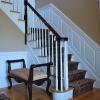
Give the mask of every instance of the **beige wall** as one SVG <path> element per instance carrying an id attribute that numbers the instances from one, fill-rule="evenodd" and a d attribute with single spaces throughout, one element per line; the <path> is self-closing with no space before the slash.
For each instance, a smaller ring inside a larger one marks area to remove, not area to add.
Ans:
<path id="1" fill-rule="evenodd" d="M 24 39 L 24 35 L 16 26 L 4 13 L 0 10 L 0 52 L 10 52 L 17 51 L 21 51 L 25 50 Z"/>
<path id="2" fill-rule="evenodd" d="M 36 4 L 37 4 L 36 8 L 37 8 L 49 3 L 53 3 L 58 8 L 71 19 L 72 19 L 72 21 L 76 23 L 83 31 L 87 33 L 88 37 L 89 36 L 100 45 L 100 23 L 99 18 L 100 20 L 99 15 L 99 9 L 98 9 L 99 7 L 98 0 L 36 0 Z"/>

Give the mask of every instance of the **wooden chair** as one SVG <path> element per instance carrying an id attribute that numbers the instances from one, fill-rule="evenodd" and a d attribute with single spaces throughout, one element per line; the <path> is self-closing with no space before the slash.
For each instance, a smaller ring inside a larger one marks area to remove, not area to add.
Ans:
<path id="1" fill-rule="evenodd" d="M 26 67 L 25 60 L 23 59 L 18 59 L 16 60 L 7 60 L 8 68 L 8 77 L 7 77 L 10 84 L 8 87 L 10 89 L 12 87 L 12 83 L 11 78 L 14 78 L 17 82 L 22 83 L 20 82 L 24 82 L 28 89 L 28 97 L 29 99 L 27 100 L 32 100 L 32 84 L 34 84 L 38 85 L 38 86 L 43 84 L 45 80 L 46 81 L 47 81 L 46 91 L 49 95 L 50 91 L 49 93 L 49 88 L 51 83 L 50 76 L 50 66 L 52 63 L 35 64 L 32 64 L 29 69 L 27 68 Z M 42 67 L 45 66 L 47 67 L 47 71 L 46 73 L 34 70 L 34 69 L 38 67 Z M 17 69 L 12 69 L 13 65 L 13 63 L 19 63 L 19 62 L 23 64 L 21 68 Z"/>

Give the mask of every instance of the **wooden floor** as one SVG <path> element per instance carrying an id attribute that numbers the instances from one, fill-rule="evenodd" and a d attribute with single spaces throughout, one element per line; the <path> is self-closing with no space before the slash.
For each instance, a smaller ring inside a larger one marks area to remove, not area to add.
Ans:
<path id="1" fill-rule="evenodd" d="M 21 84 L 21 85 L 14 86 L 13 88 L 9 90 L 7 89 L 2 89 L 0 90 L 0 94 L 3 93 L 7 95 L 10 99 L 11 100 L 28 100 L 27 90 L 26 86 Z M 32 97 L 33 95 L 33 100 L 52 100 L 51 97 L 48 96 L 45 91 L 41 89 L 34 86 L 33 87 L 33 92 L 32 90 L 33 94 Z"/>
<path id="2" fill-rule="evenodd" d="M 100 89 L 97 89 L 95 88 L 90 91 L 74 99 L 71 100 L 100 100 Z"/>
<path id="3" fill-rule="evenodd" d="M 6 89 L 2 89 L 0 90 L 0 94 L 3 93 L 7 95 L 10 99 L 11 100 L 28 100 L 27 91 L 26 87 L 23 85 L 17 85 L 19 86 L 15 86 L 10 90 Z M 100 100 L 100 89 L 94 89 L 92 90 L 91 91 L 84 94 L 76 98 L 70 100 Z M 52 98 L 47 95 L 44 90 L 41 89 L 34 86 L 33 89 L 33 100 L 52 100 Z"/>

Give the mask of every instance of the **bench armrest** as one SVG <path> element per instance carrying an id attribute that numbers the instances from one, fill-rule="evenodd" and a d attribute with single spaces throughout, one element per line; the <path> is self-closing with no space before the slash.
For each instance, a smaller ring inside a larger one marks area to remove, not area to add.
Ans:
<path id="1" fill-rule="evenodd" d="M 23 68 L 26 68 L 25 60 L 23 59 L 18 59 L 14 60 L 8 60 L 6 61 L 8 65 L 8 74 L 10 72 L 11 68 L 11 64 L 13 63 L 17 63 L 21 62 L 23 64 Z"/>

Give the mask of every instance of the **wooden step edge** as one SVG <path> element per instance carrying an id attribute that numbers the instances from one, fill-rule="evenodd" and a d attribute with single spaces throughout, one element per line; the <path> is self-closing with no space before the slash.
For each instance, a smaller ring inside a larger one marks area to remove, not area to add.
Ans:
<path id="1" fill-rule="evenodd" d="M 32 33 L 27 33 L 27 35 L 30 35 Z"/>
<path id="2" fill-rule="evenodd" d="M 80 61 L 68 61 L 69 65 L 71 63 L 78 63 L 79 65 Z"/>
<path id="3" fill-rule="evenodd" d="M 44 57 L 45 58 L 49 56 L 37 56 L 40 57 Z"/>
<path id="4" fill-rule="evenodd" d="M 19 18 L 18 21 L 26 21 L 23 19 Z"/>
<path id="5" fill-rule="evenodd" d="M 32 42 L 36 42 L 38 40 L 29 40 Z M 32 34 L 30 33 L 29 33 L 30 35 Z"/>
<path id="6" fill-rule="evenodd" d="M 14 3 L 10 2 L 1 0 L 3 1 L 1 1 L 2 3 L 11 4 L 12 5 Z"/>
<path id="7" fill-rule="evenodd" d="M 67 54 L 72 56 L 74 54 L 71 53 L 69 53 Z"/>
<path id="8" fill-rule="evenodd" d="M 38 47 L 34 48 L 31 49 L 37 50 L 42 48 L 36 48 Z M 38 57 L 39 57 L 39 56 L 38 55 Z"/>
<path id="9" fill-rule="evenodd" d="M 89 78 L 85 78 L 85 79 L 94 81 L 95 83 L 96 79 L 92 78 L 94 79 Z"/>
<path id="10" fill-rule="evenodd" d="M 79 69 L 75 70 L 69 71 L 69 74 L 79 72 L 77 71 L 82 72 L 87 72 L 87 70 L 82 69 Z"/>
<path id="11" fill-rule="evenodd" d="M 28 42 L 32 42 L 33 44 L 33 41 L 36 42 L 36 40 L 28 40 Z M 30 33 L 26 34 L 28 35 L 32 34 Z"/>
<path id="12" fill-rule="evenodd" d="M 10 12 L 14 13 L 18 13 L 19 14 L 21 12 L 14 10 L 10 10 Z"/>

